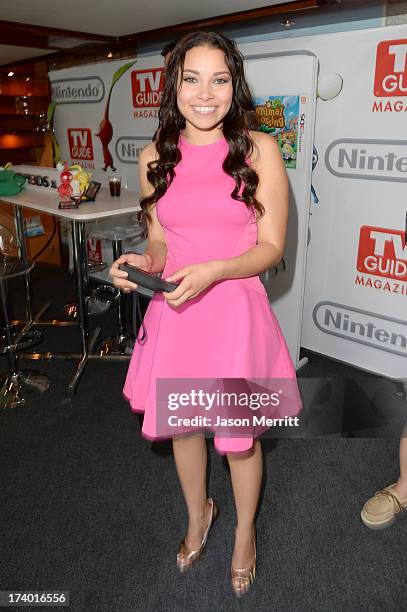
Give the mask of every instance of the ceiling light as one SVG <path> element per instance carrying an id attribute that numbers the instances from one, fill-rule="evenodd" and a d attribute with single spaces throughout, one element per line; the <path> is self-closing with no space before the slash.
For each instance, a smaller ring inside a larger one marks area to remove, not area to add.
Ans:
<path id="1" fill-rule="evenodd" d="M 26 79 L 26 82 L 30 81 L 30 77 L 26 77 L 25 81 Z"/>
<path id="2" fill-rule="evenodd" d="M 12 72 L 11 70 L 9 73 L 8 71 L 8 77 L 12 77 L 14 74 L 13 70 Z"/>
<path id="3" fill-rule="evenodd" d="M 281 25 L 285 27 L 290 27 L 294 25 L 295 25 L 295 20 L 286 18 L 288 19 L 284 19 L 281 21 Z"/>
<path id="4" fill-rule="evenodd" d="M 107 53 L 107 58 L 112 58 L 113 56 L 112 52 L 110 50 L 108 54 Z"/>

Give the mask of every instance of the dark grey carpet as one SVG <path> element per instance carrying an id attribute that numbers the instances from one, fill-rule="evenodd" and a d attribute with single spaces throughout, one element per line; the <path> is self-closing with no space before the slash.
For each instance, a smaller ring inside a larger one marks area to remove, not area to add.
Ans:
<path id="1" fill-rule="evenodd" d="M 127 364 L 90 362 L 74 397 L 65 391 L 73 370 L 73 362 L 27 362 L 23 365 L 44 370 L 51 376 L 52 386 L 39 402 L 0 413 L 1 529 L 0 590 L 69 590 L 72 611 L 198 611 L 229 610 L 352 612 L 361 611 L 401 611 L 407 609 L 405 541 L 407 525 L 404 515 L 389 529 L 377 533 L 364 527 L 359 518 L 362 503 L 380 487 L 395 481 L 398 474 L 398 440 L 394 434 L 406 409 L 405 400 L 396 397 L 397 386 L 308 352 L 310 363 L 302 372 L 308 404 L 308 439 L 267 439 L 263 441 L 266 474 L 258 520 L 258 564 L 255 585 L 243 601 L 235 601 L 229 586 L 229 567 L 233 544 L 234 508 L 227 462 L 215 452 L 209 439 L 209 492 L 217 501 L 221 510 L 201 562 L 188 574 L 179 576 L 174 559 L 185 528 L 187 517 L 169 443 L 151 443 L 139 436 L 141 418 L 131 412 L 121 393 Z M 71 279 L 43 266 L 35 271 L 36 300 L 39 304 L 52 287 L 55 305 L 62 304 L 74 295 Z M 46 341 L 38 348 L 42 350 L 53 342 L 67 350 L 78 346 L 74 330 L 44 330 Z M 337 406 L 341 425 L 323 417 L 322 405 L 334 413 Z M 13 285 L 13 305 L 18 312 L 19 288 Z M 110 333 L 114 327 L 108 318 L 103 332 Z M 314 439 L 315 431 L 326 436 Z"/>

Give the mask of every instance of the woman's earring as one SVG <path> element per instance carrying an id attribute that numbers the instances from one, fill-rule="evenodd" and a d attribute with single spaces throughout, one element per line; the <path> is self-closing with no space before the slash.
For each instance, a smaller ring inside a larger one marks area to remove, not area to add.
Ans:
<path id="1" fill-rule="evenodd" d="M 223 121 L 218 127 L 218 129 L 222 130 L 223 128 Z"/>

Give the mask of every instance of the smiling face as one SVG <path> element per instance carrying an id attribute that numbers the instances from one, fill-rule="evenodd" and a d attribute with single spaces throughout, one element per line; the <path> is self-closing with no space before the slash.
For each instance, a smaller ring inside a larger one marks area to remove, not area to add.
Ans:
<path id="1" fill-rule="evenodd" d="M 185 135 L 195 140 L 200 140 L 204 134 L 204 140 L 208 141 L 208 138 L 220 133 L 216 130 L 230 109 L 233 97 L 233 87 L 231 74 L 225 62 L 224 51 L 206 46 L 198 46 L 186 51 L 183 73 L 179 75 L 177 101 L 179 110 L 186 120 Z"/>

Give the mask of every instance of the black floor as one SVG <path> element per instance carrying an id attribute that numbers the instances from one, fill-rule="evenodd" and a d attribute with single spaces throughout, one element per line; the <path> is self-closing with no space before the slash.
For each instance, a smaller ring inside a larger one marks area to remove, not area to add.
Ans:
<path id="1" fill-rule="evenodd" d="M 89 363 L 74 396 L 66 390 L 74 369 L 73 361 L 25 361 L 23 366 L 45 371 L 53 383 L 41 400 L 0 413 L 1 533 L 0 540 L 0 590 L 69 590 L 70 609 L 84 611 L 173 611 L 254 610 L 343 612 L 405 610 L 407 606 L 405 553 L 406 519 L 403 515 L 392 528 L 378 532 L 368 530 L 359 520 L 363 502 L 379 488 L 396 480 L 398 473 L 398 442 L 407 406 L 400 389 L 396 384 L 303 350 L 310 362 L 300 373 L 300 383 L 306 406 L 306 438 L 263 439 L 265 478 L 258 520 L 258 568 L 254 587 L 245 599 L 236 603 L 229 585 L 229 566 L 233 543 L 234 507 L 227 462 L 215 452 L 209 439 L 209 492 L 218 502 L 221 511 L 200 564 L 188 575 L 178 575 L 174 559 L 186 525 L 186 513 L 169 442 L 151 443 L 140 436 L 141 417 L 132 413 L 121 394 L 127 363 Z M 36 308 L 46 300 L 53 302 L 48 315 L 61 318 L 61 306 L 75 297 L 74 279 L 58 270 L 39 265 L 33 272 Z M 37 350 L 79 351 L 78 330 L 43 328 L 45 339 Z M 10 285 L 14 317 L 21 316 L 22 286 L 15 282 Z M 115 327 L 109 313 L 92 321 L 102 327 L 102 337 L 113 334 Z"/>

